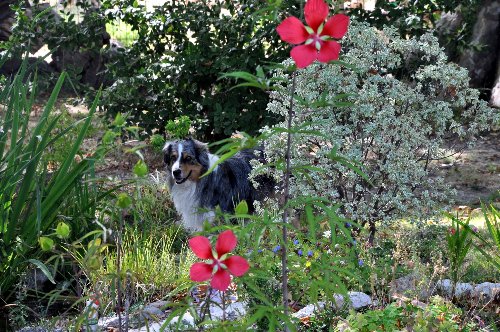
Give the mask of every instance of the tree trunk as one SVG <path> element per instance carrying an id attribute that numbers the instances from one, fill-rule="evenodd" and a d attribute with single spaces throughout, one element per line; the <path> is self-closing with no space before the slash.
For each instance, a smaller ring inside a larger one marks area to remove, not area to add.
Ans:
<path id="1" fill-rule="evenodd" d="M 497 71 L 497 66 L 500 50 L 500 0 L 486 0 L 479 11 L 477 19 L 473 29 L 473 33 L 470 43 L 482 47 L 481 51 L 470 49 L 465 51 L 460 58 L 459 64 L 469 70 L 469 74 L 471 78 L 471 86 L 477 88 L 492 89 Z"/>

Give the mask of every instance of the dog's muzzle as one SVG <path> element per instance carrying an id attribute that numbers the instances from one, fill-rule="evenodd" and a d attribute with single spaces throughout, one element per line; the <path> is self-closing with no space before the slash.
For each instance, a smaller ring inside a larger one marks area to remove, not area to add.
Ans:
<path id="1" fill-rule="evenodd" d="M 192 170 L 191 170 L 186 177 L 182 178 L 178 178 L 174 173 L 174 176 L 176 184 L 181 184 L 188 180 L 188 179 L 191 175 L 192 174 Z"/>

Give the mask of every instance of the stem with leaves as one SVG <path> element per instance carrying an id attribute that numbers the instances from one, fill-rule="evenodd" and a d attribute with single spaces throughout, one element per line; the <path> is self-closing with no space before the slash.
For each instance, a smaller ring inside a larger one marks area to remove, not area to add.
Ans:
<path id="1" fill-rule="evenodd" d="M 117 232 L 116 245 L 117 249 L 116 264 L 116 268 L 117 272 L 116 279 L 117 298 L 116 311 L 118 318 L 119 331 L 122 332 L 122 321 L 121 312 L 122 300 L 121 277 L 121 249 L 122 251 L 121 244 L 122 240 L 121 237 L 123 230 L 124 209 L 119 214 L 119 231 Z"/>
<path id="2" fill-rule="evenodd" d="M 288 111 L 287 134 L 287 142 L 285 158 L 286 162 L 286 167 L 284 177 L 284 191 L 283 214 L 282 220 L 283 224 L 282 232 L 283 248 L 281 253 L 282 265 L 282 295 L 284 310 L 284 314 L 288 316 L 288 281 L 287 258 L 287 252 L 286 248 L 287 240 L 287 225 L 289 217 L 289 210 L 288 206 L 289 196 L 289 187 L 291 168 L 291 132 L 294 101 L 294 96 L 296 84 L 296 76 L 294 71 L 292 74 L 292 87 L 290 93 L 290 106 Z M 285 331 L 288 331 L 288 328 L 285 324 Z"/>

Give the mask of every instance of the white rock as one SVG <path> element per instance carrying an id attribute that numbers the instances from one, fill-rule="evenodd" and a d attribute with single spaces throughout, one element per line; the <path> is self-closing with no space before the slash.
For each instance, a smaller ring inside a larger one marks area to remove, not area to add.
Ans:
<path id="1" fill-rule="evenodd" d="M 176 317 L 171 321 L 167 324 L 165 324 L 166 320 L 156 323 L 151 324 L 143 327 L 139 329 L 129 329 L 128 332 L 158 332 L 162 331 L 166 332 L 171 331 L 177 331 L 185 329 L 193 330 L 195 327 L 195 323 L 194 319 L 190 313 L 187 312 L 182 316 L 180 325 L 178 328 L 179 317 Z"/>
<path id="2" fill-rule="evenodd" d="M 322 311 L 325 307 L 326 303 L 321 301 L 315 304 L 310 304 L 304 307 L 298 311 L 292 314 L 292 316 L 300 319 L 302 318 L 314 316 L 317 311 Z M 337 310 L 339 310 L 344 306 L 345 302 L 344 297 L 340 294 L 334 294 L 334 299 L 331 304 Z"/>
<path id="3" fill-rule="evenodd" d="M 165 324 L 166 319 L 161 321 L 162 322 L 153 323 L 140 329 L 129 329 L 129 332 L 159 332 L 164 324 L 163 331 L 178 331 L 179 329 L 177 325 L 179 321 L 179 317 L 176 317 L 167 324 Z M 228 304 L 225 309 L 226 313 L 226 320 L 234 320 L 242 317 L 246 315 L 247 311 L 246 309 L 247 305 L 242 302 L 233 302 L 235 303 Z M 180 318 L 181 322 L 180 328 L 185 328 L 191 330 L 195 327 L 195 321 L 192 315 L 188 311 Z M 210 309 L 211 315 L 211 320 L 222 320 L 223 316 L 223 309 L 217 306 L 212 305 Z"/>
<path id="4" fill-rule="evenodd" d="M 452 281 L 449 279 L 443 279 L 445 280 L 440 280 L 436 282 L 436 288 L 440 294 L 444 295 L 449 297 L 451 295 L 452 287 Z"/>
<path id="5" fill-rule="evenodd" d="M 246 304 L 241 302 L 235 302 L 226 306 L 225 310 L 226 312 L 226 319 L 229 320 L 234 320 L 241 317 L 245 316 L 247 312 L 246 308 Z M 211 306 L 210 310 L 212 317 L 212 319 L 217 320 L 222 320 L 223 316 L 223 311 L 221 307 L 215 306 Z"/>
<path id="6" fill-rule="evenodd" d="M 488 300 L 492 299 L 497 296 L 500 296 L 500 283 L 494 283 L 487 282 L 476 285 L 472 293 L 474 297 L 478 297 L 480 298 L 482 297 Z"/>
<path id="7" fill-rule="evenodd" d="M 343 296 L 340 294 L 334 294 L 334 307 L 338 310 L 342 309 L 343 308 L 345 304 L 345 300 Z"/>
<path id="8" fill-rule="evenodd" d="M 360 292 L 348 292 L 348 295 L 353 308 L 356 310 L 369 306 L 373 303 L 372 302 L 371 298 L 367 294 Z"/>
<path id="9" fill-rule="evenodd" d="M 451 280 L 449 279 L 443 279 L 445 280 L 440 280 L 436 283 L 436 287 L 439 292 L 443 295 L 449 297 L 451 297 L 452 288 L 453 284 Z M 458 297 L 462 297 L 471 294 L 474 288 L 471 284 L 467 283 L 457 283 L 456 285 L 455 292 L 455 296 Z"/>
<path id="10" fill-rule="evenodd" d="M 300 319 L 302 318 L 314 316 L 316 311 L 320 311 L 324 309 L 325 305 L 325 302 L 319 302 L 316 304 L 310 304 L 304 307 L 298 311 L 292 314 L 292 316 Z"/>
<path id="11" fill-rule="evenodd" d="M 474 288 L 471 284 L 467 283 L 457 283 L 455 291 L 455 295 L 456 297 L 460 297 L 467 296 L 471 294 Z"/>

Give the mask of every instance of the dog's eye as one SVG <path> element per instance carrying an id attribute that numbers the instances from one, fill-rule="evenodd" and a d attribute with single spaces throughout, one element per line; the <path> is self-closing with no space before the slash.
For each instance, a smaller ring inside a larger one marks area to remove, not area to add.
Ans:
<path id="1" fill-rule="evenodd" d="M 192 162 L 193 159 L 191 158 L 193 157 L 187 156 L 185 158 L 185 162 Z"/>

